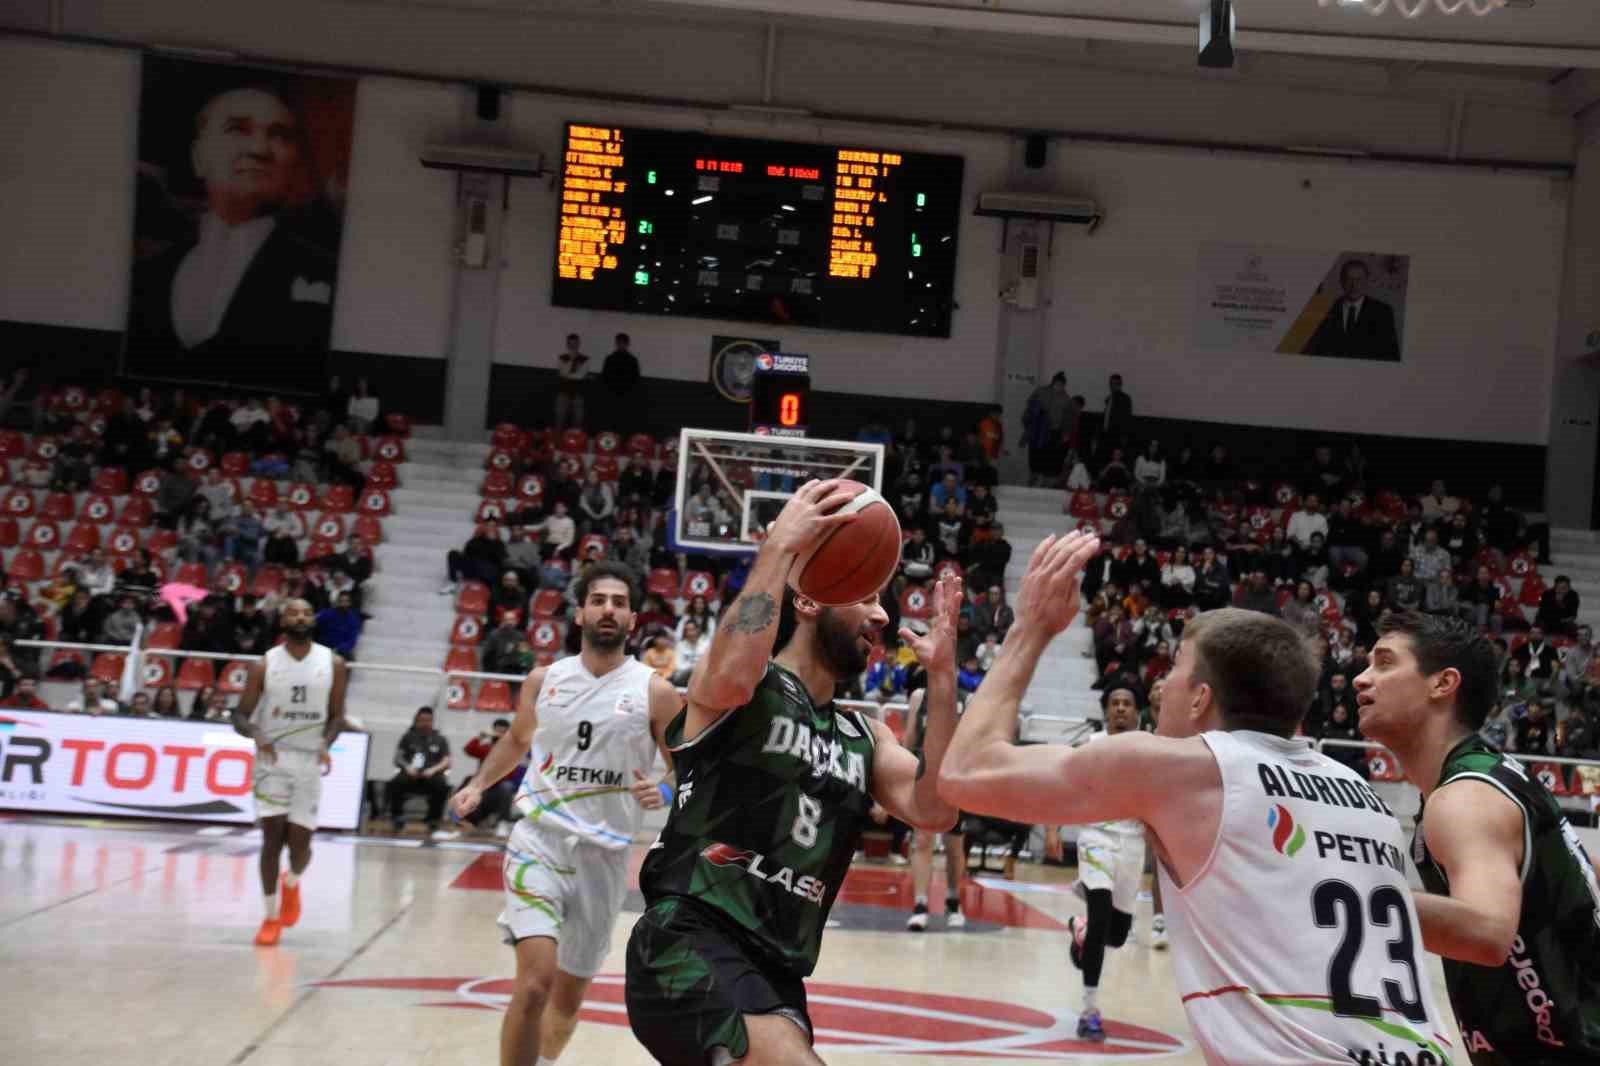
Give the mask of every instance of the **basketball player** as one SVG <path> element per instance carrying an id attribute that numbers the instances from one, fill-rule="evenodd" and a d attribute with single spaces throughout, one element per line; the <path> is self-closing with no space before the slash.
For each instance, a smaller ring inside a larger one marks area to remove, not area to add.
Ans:
<path id="1" fill-rule="evenodd" d="M 1123 947 L 1130 933 L 1145 865 L 1144 827 L 1135 819 L 1121 819 L 1084 826 L 1078 835 L 1078 879 L 1074 889 L 1087 902 L 1087 917 L 1071 916 L 1067 925 L 1072 938 L 1069 957 L 1083 973 L 1083 1007 L 1078 1017 L 1077 1037 L 1098 1042 L 1106 1039 L 1097 999 L 1106 949 Z M 1102 693 L 1101 702 L 1105 720 L 1105 732 L 1092 735 L 1091 743 L 1139 728 L 1139 696 L 1128 681 L 1121 679 Z"/>
<path id="2" fill-rule="evenodd" d="M 1424 797 L 1411 850 L 1427 893 L 1415 897 L 1424 947 L 1443 956 L 1448 991 L 1472 1062 L 1478 1066 L 1548 1066 L 1600 1062 L 1600 893 L 1594 867 L 1553 796 L 1519 764 L 1490 747 L 1477 733 L 1498 699 L 1498 651 L 1470 624 L 1454 618 L 1408 612 L 1382 622 L 1368 668 L 1355 679 L 1362 733 L 1388 746 Z"/>
<path id="3" fill-rule="evenodd" d="M 1438 1066 L 1452 1058 L 1421 958 L 1416 916 L 1405 874 L 1403 834 L 1393 813 L 1359 776 L 1293 737 L 1314 695 L 1320 666 L 1303 635 L 1277 617 L 1229 608 L 1204 613 L 1187 625 L 1164 690 L 1157 735 L 1133 730 L 1073 749 L 1057 745 L 1013 746 L 1019 701 L 1044 649 L 1079 613 L 1079 573 L 1100 548 L 1096 536 L 1073 533 L 1046 539 L 1032 555 L 1015 607 L 1016 619 L 996 663 L 965 709 L 941 772 L 941 793 L 965 810 L 1033 823 L 1139 820 L 1158 856 L 1177 984 L 1190 1025 L 1209 1063 L 1230 1066 L 1328 1066 L 1401 1061 Z"/>
<path id="4" fill-rule="evenodd" d="M 966 842 L 958 820 L 955 831 L 938 834 L 919 830 L 914 832 L 911 845 L 910 864 L 914 896 L 914 909 L 906 924 L 907 931 L 921 932 L 926 930 L 929 920 L 928 904 L 935 836 L 941 837 L 944 845 L 946 877 L 945 921 L 946 929 L 959 929 L 965 927 L 965 919 L 960 908 L 961 889 L 967 874 Z M 920 683 L 909 695 L 907 712 L 910 723 L 904 738 L 904 746 L 914 754 L 920 754 L 927 727 L 926 685 Z M 918 679 L 926 676 L 919 672 Z"/>
<path id="5" fill-rule="evenodd" d="M 670 786 L 647 778 L 666 725 L 683 703 L 671 684 L 624 651 L 635 620 L 641 592 L 631 568 L 617 562 L 590 563 L 578 580 L 575 622 L 581 633 L 581 653 L 531 671 L 521 688 L 518 710 L 507 736 L 495 744 L 472 779 L 452 800 L 452 812 L 461 819 L 474 812 L 486 791 L 513 770 L 532 745 L 534 752 L 514 805 L 521 817 L 507 842 L 503 864 L 506 903 L 498 921 L 517 958 L 514 992 L 501 1026 L 501 1066 L 531 1066 L 555 1062 L 572 1037 L 587 988 L 610 950 L 611 933 L 627 891 L 628 850 L 645 810 L 665 805 Z"/>
<path id="6" fill-rule="evenodd" d="M 640 879 L 647 906 L 628 943 L 626 997 L 630 1024 L 641 1043 L 665 1066 L 818 1066 L 802 980 L 815 966 L 827 917 L 845 877 L 874 801 L 912 827 L 941 832 L 954 825 L 957 811 L 937 798 L 935 782 L 955 718 L 956 682 L 954 636 L 961 597 L 959 578 L 946 577 L 934 591 L 934 620 L 926 637 L 901 631 L 929 673 L 924 763 L 897 743 L 885 725 L 832 705 L 836 684 L 861 672 L 887 618 L 876 593 L 848 606 L 824 607 L 784 587 L 793 562 L 854 516 L 834 513 L 854 496 L 833 480 L 802 485 L 773 522 L 738 599 L 731 605 L 691 678 L 688 707 L 669 724 L 667 736 L 679 775 L 679 796 L 663 832 L 646 857 Z"/>
<path id="7" fill-rule="evenodd" d="M 266 914 L 254 942 L 262 947 L 278 944 L 284 928 L 295 926 L 301 914 L 300 880 L 309 864 L 322 778 L 331 768 L 330 747 L 343 725 L 347 668 L 344 660 L 328 647 L 311 641 L 316 619 L 308 601 L 292 598 L 282 607 L 281 622 L 287 640 L 251 664 L 242 696 L 231 714 L 235 732 L 256 742 L 253 779 L 257 818 L 263 837 L 259 868 Z M 280 855 L 286 843 L 290 854 L 290 870 L 279 880 Z"/>

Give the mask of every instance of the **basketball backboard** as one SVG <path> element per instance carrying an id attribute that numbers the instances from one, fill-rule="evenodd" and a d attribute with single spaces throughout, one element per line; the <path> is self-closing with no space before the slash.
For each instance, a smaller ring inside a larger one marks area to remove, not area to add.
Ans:
<path id="1" fill-rule="evenodd" d="M 694 429 L 682 428 L 679 441 L 674 538 L 679 548 L 689 551 L 754 551 L 759 545 L 767 527 L 798 487 L 810 479 L 851 478 L 882 492 L 883 447 L 875 444 Z"/>

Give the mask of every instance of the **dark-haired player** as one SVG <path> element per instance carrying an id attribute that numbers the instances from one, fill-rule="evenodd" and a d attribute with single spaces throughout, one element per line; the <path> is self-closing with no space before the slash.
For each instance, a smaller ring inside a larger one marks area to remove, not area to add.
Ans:
<path id="1" fill-rule="evenodd" d="M 1600 893 L 1594 867 L 1553 796 L 1516 761 L 1491 748 L 1478 732 L 1497 701 L 1499 663 L 1496 648 L 1471 625 L 1454 618 L 1410 612 L 1390 617 L 1382 626 L 1368 668 L 1355 679 L 1362 733 L 1387 746 L 1422 793 L 1424 806 L 1418 817 L 1412 852 L 1427 892 L 1415 897 L 1425 947 L 1443 957 L 1448 990 L 1472 1062 L 1478 1066 L 1538 1066 L 1600 1062 Z"/>
<path id="2" fill-rule="evenodd" d="M 511 1002 L 501 1025 L 501 1066 L 525 1066 L 555 1062 L 572 1036 L 587 988 L 610 950 L 612 929 L 627 892 L 628 847 L 639 828 L 643 809 L 663 806 L 670 791 L 665 784 L 647 779 L 666 724 L 683 704 L 675 689 L 641 662 L 627 656 L 624 645 L 634 625 L 640 593 L 636 575 L 622 563 L 600 562 L 588 565 L 578 580 L 575 622 L 581 632 L 581 652 L 532 671 L 523 685 L 509 736 L 495 743 L 472 780 L 451 800 L 456 817 L 470 816 L 487 790 L 513 770 L 532 746 L 533 754 L 514 804 L 520 819 L 507 842 L 503 862 L 505 904 L 498 921 L 516 954 L 516 976 Z"/>
<path id="3" fill-rule="evenodd" d="M 633 1033 L 666 1066 L 817 1064 L 803 980 L 815 967 L 829 910 L 843 882 L 874 801 L 915 828 L 938 831 L 951 829 L 958 812 L 938 798 L 934 782 L 956 718 L 955 620 L 961 602 L 960 579 L 947 576 L 935 590 L 933 627 L 925 638 L 901 631 L 928 672 L 928 720 L 921 761 L 899 745 L 885 725 L 833 705 L 836 685 L 862 671 L 887 619 L 876 592 L 854 604 L 827 608 L 784 588 L 794 560 L 851 516 L 834 513 L 853 496 L 835 480 L 802 485 L 774 521 L 737 600 L 730 606 L 690 681 L 688 706 L 666 730 L 679 782 L 677 801 L 639 876 L 648 907 L 632 933 L 627 954 L 626 1002 Z"/>

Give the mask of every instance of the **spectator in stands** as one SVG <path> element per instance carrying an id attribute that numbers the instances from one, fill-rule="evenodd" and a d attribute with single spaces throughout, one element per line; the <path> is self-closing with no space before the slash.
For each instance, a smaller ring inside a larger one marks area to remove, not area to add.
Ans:
<path id="1" fill-rule="evenodd" d="M 1160 512 L 1159 528 L 1154 540 L 1159 548 L 1170 550 L 1189 544 L 1194 537 L 1195 531 L 1190 520 L 1188 502 L 1180 496 L 1173 496 L 1169 507 Z M 1153 493 L 1150 500 L 1156 499 Z"/>
<path id="2" fill-rule="evenodd" d="M 1496 484 L 1489 489 L 1486 501 L 1480 511 L 1483 536 L 1486 543 L 1504 556 L 1515 553 L 1532 543 L 1537 546 L 1537 561 L 1541 564 L 1550 564 L 1549 525 L 1542 524 L 1530 527 L 1522 513 L 1504 503 L 1502 486 Z"/>
<path id="3" fill-rule="evenodd" d="M 1441 529 L 1440 540 L 1443 547 L 1450 553 L 1454 566 L 1459 570 L 1465 567 L 1479 554 L 1479 538 L 1466 511 L 1457 511 Z"/>
<path id="4" fill-rule="evenodd" d="M 1371 580 L 1380 583 L 1385 583 L 1400 572 L 1401 565 L 1407 556 L 1394 529 L 1385 527 L 1380 530 L 1377 546 L 1373 553 L 1369 573 Z"/>
<path id="5" fill-rule="evenodd" d="M 948 513 L 948 504 L 953 501 L 957 504 L 957 514 L 964 514 L 968 501 L 966 489 L 959 483 L 958 476 L 953 472 L 945 472 L 937 483 L 933 485 L 929 497 L 929 506 L 931 513 Z"/>
<path id="6" fill-rule="evenodd" d="M 1408 556 L 1412 555 L 1418 547 L 1423 546 L 1426 534 L 1430 528 L 1423 518 L 1420 504 L 1414 502 L 1408 506 L 1406 519 L 1397 527 L 1397 539 Z"/>
<path id="7" fill-rule="evenodd" d="M 514 819 L 512 806 L 525 766 L 515 771 L 486 790 L 477 808 L 467 819 L 477 829 L 491 828 L 499 837 L 508 836 Z M 480 768 L 496 743 L 509 732 L 510 720 L 498 717 L 492 724 L 490 730 L 482 731 L 464 745 L 463 749 L 466 754 L 478 760 Z"/>
<path id="8" fill-rule="evenodd" d="M 239 598 L 239 607 L 232 620 L 234 646 L 239 653 L 245 655 L 261 655 L 272 647 L 277 635 L 277 628 L 273 619 L 260 609 L 258 599 L 252 595 L 244 595 Z"/>
<path id="9" fill-rule="evenodd" d="M 360 377 L 356 381 L 346 407 L 346 412 L 350 428 L 353 432 L 364 435 L 372 432 L 379 419 L 380 409 L 380 399 L 371 392 L 368 378 Z"/>
<path id="10" fill-rule="evenodd" d="M 695 666 L 710 648 L 711 637 L 693 620 L 685 619 L 674 649 L 674 672 L 670 680 L 678 686 L 686 685 Z"/>
<path id="11" fill-rule="evenodd" d="M 187 513 L 196 495 L 196 486 L 193 480 L 178 470 L 175 463 L 169 462 L 162 468 L 159 485 L 156 495 L 156 522 L 162 529 L 175 529 L 180 518 Z"/>
<path id="12" fill-rule="evenodd" d="M 481 660 L 484 671 L 494 673 L 515 673 L 519 664 L 518 647 L 525 635 L 519 626 L 517 617 L 506 611 L 501 611 L 496 613 L 500 623 L 490 632 L 484 642 L 481 653 Z"/>
<path id="13" fill-rule="evenodd" d="M 1193 592 L 1196 580 L 1196 574 L 1190 562 L 1187 548 L 1180 543 L 1173 551 L 1167 563 L 1160 571 L 1160 594 L 1158 598 L 1163 607 L 1170 608 L 1188 607 L 1193 601 Z"/>
<path id="14" fill-rule="evenodd" d="M 655 630 L 675 631 L 676 617 L 664 598 L 654 593 L 650 593 L 645 596 L 643 608 L 637 619 L 636 630 L 641 633 L 649 633 Z"/>
<path id="15" fill-rule="evenodd" d="M 66 705 L 65 710 L 70 713 L 82 713 L 92 715 L 117 714 L 120 709 L 117 701 L 107 693 L 105 684 L 97 678 L 89 677 L 84 679 L 80 693 Z"/>
<path id="16" fill-rule="evenodd" d="M 196 491 L 197 497 L 207 500 L 212 518 L 220 521 L 230 516 L 235 507 L 235 496 L 233 486 L 223 478 L 221 470 L 214 466 L 207 471 L 203 482 Z"/>
<path id="17" fill-rule="evenodd" d="M 1226 562 L 1219 558 L 1215 549 L 1209 545 L 1202 547 L 1199 565 L 1195 568 L 1194 603 L 1202 610 L 1209 610 L 1230 605 L 1231 597 L 1231 579 Z"/>
<path id="18" fill-rule="evenodd" d="M 1559 757 L 1592 759 L 1600 749 L 1600 724 L 1591 708 L 1576 706 L 1565 719 L 1558 723 L 1555 741 L 1555 752 Z"/>
<path id="19" fill-rule="evenodd" d="M 211 519 L 208 502 L 202 497 L 194 500 L 188 511 L 177 520 L 175 530 L 178 535 L 177 553 L 180 559 L 185 563 L 202 562 L 209 568 L 215 564 L 220 556 L 219 531 Z"/>
<path id="20" fill-rule="evenodd" d="M 1086 463 L 1082 455 L 1075 450 L 1068 453 L 1064 466 L 1067 472 L 1067 477 L 1065 486 L 1068 492 L 1087 491 L 1093 489 L 1093 482 Z"/>
<path id="21" fill-rule="evenodd" d="M 558 356 L 558 375 L 553 416 L 553 428 L 559 432 L 567 428 L 584 428 L 584 407 L 583 386 L 587 373 L 586 367 L 591 360 L 581 349 L 581 339 L 577 333 L 567 334 L 565 350 Z"/>
<path id="22" fill-rule="evenodd" d="M 0 695 L 0 706 L 9 709 L 43 711 L 51 710 L 49 706 L 39 697 L 37 680 L 29 675 L 16 678 L 15 686 Z"/>
<path id="23" fill-rule="evenodd" d="M 366 477 L 359 468 L 361 457 L 359 440 L 344 426 L 336 426 L 332 435 L 323 445 L 324 461 L 329 481 L 350 486 L 353 492 L 359 494 L 365 487 Z"/>
<path id="24" fill-rule="evenodd" d="M 937 515 L 934 525 L 937 539 L 936 546 L 941 559 L 958 559 L 966 545 L 969 534 L 969 526 L 962 514 L 959 503 L 953 496 L 946 499 L 941 512 Z"/>
<path id="25" fill-rule="evenodd" d="M 36 391 L 31 382 L 30 370 L 26 367 L 16 367 L 0 387 L 0 426 L 9 426 L 26 430 L 33 429 L 32 401 Z"/>
<path id="26" fill-rule="evenodd" d="M 265 534 L 264 524 L 254 503 L 246 499 L 235 513 L 223 522 L 221 531 L 223 538 L 223 553 L 228 558 L 242 563 L 253 570 L 261 558 Z"/>
<path id="27" fill-rule="evenodd" d="M 1328 518 L 1321 511 L 1320 499 L 1314 492 L 1305 496 L 1299 509 L 1291 515 L 1287 528 L 1287 537 L 1302 549 L 1310 547 L 1312 533 L 1321 533 L 1325 542 L 1329 532 Z"/>
<path id="28" fill-rule="evenodd" d="M 653 671 L 664 679 L 670 681 L 675 673 L 675 639 L 665 634 L 660 634 L 647 642 L 640 656 L 640 660 Z"/>
<path id="29" fill-rule="evenodd" d="M 404 825 L 403 803 L 412 795 L 421 793 L 427 800 L 426 826 L 430 833 L 436 830 L 450 791 L 445 775 L 451 764 L 449 743 L 445 737 L 433 729 L 434 717 L 432 708 L 424 706 L 415 714 L 411 728 L 400 739 L 393 762 L 398 771 L 388 784 L 386 793 L 395 833 L 403 832 Z"/>
<path id="30" fill-rule="evenodd" d="M 925 526 L 920 523 L 909 527 L 909 538 L 902 547 L 900 570 L 908 579 L 919 583 L 927 580 L 932 576 L 934 564 L 939 556 L 936 545 L 927 539 L 927 531 Z"/>
<path id="31" fill-rule="evenodd" d="M 691 623 L 695 624 L 706 638 L 714 636 L 716 628 L 716 618 L 704 596 L 697 595 L 692 597 L 683 614 L 676 622 L 674 637 L 681 637 L 686 627 Z"/>
<path id="32" fill-rule="evenodd" d="M 1542 697 L 1528 703 L 1526 715 L 1515 722 L 1514 729 L 1516 752 L 1525 755 L 1551 755 L 1555 734 L 1555 723 L 1550 702 Z"/>
<path id="33" fill-rule="evenodd" d="M 1570 578 L 1564 574 L 1556 577 L 1553 586 L 1542 594 L 1536 616 L 1536 625 L 1546 632 L 1561 636 L 1571 636 L 1575 634 L 1580 600 L 1579 594 L 1572 588 Z"/>
<path id="34" fill-rule="evenodd" d="M 1012 554 L 1012 545 L 1005 539 L 1003 523 L 996 522 L 990 527 L 989 535 L 982 540 L 974 537 L 960 561 L 967 573 L 967 578 L 975 587 L 1002 581 Z"/>
<path id="35" fill-rule="evenodd" d="M 297 519 L 281 509 L 275 509 L 263 520 L 263 531 L 266 538 L 262 547 L 261 558 L 263 563 L 287 567 L 299 565 L 300 559 L 296 525 Z"/>
<path id="36" fill-rule="evenodd" d="M 220 621 L 215 603 L 203 600 L 190 607 L 179 644 L 182 650 L 221 653 L 234 652 L 232 627 Z"/>
<path id="37" fill-rule="evenodd" d="M 1529 630 L 1528 639 L 1512 653 L 1511 658 L 1521 663 L 1526 676 L 1540 686 L 1542 691 L 1550 689 L 1554 682 L 1559 661 L 1559 652 L 1548 640 L 1542 627 L 1536 622 Z"/>
<path id="38" fill-rule="evenodd" d="M 61 640 L 76 643 L 95 643 L 101 634 L 105 613 L 101 606 L 93 601 L 89 591 L 84 588 L 77 588 L 58 616 L 58 635 Z"/>
<path id="39" fill-rule="evenodd" d="M 1289 538 L 1283 526 L 1273 524 L 1266 544 L 1261 550 L 1258 563 L 1275 586 L 1291 585 L 1299 580 L 1301 553 L 1295 541 Z"/>
<path id="40" fill-rule="evenodd" d="M 1568 706 L 1579 707 L 1584 703 L 1587 692 L 1587 676 L 1596 651 L 1593 641 L 1593 631 L 1589 625 L 1579 625 L 1576 630 L 1575 642 L 1560 652 L 1559 693 Z"/>
<path id="41" fill-rule="evenodd" d="M 616 510 L 614 492 L 610 483 L 601 481 L 597 472 L 591 468 L 586 475 L 579 499 L 579 508 L 583 518 L 583 533 L 609 534 L 613 516 Z"/>
<path id="42" fill-rule="evenodd" d="M 1131 436 L 1133 428 L 1133 407 L 1130 395 L 1124 391 L 1122 375 L 1113 373 L 1108 380 L 1108 392 L 1103 405 L 1099 434 L 1101 448 L 1123 445 Z"/>
<path id="43" fill-rule="evenodd" d="M 258 455 L 268 449 L 271 441 L 271 417 L 260 397 L 250 396 L 236 408 L 230 418 L 236 440 L 242 449 Z"/>
<path id="44" fill-rule="evenodd" d="M 1437 582 L 1440 574 L 1452 568 L 1452 560 L 1448 551 L 1439 544 L 1438 530 L 1429 528 L 1424 531 L 1421 543 L 1412 549 L 1411 558 L 1415 566 L 1415 574 L 1426 586 Z"/>
<path id="45" fill-rule="evenodd" d="M 1459 499 L 1446 493 L 1444 480 L 1435 478 L 1432 482 L 1428 493 L 1420 497 L 1419 501 L 1424 521 L 1434 525 L 1450 520 L 1458 511 L 1460 507 Z"/>
<path id="46" fill-rule="evenodd" d="M 0 699 L 10 696 L 18 682 L 26 673 L 19 664 L 13 652 L 12 637 L 0 632 Z M 8 606 L 8 601 L 0 601 Z"/>
<path id="47" fill-rule="evenodd" d="M 566 502 L 562 500 L 554 500 L 551 510 L 545 521 L 531 528 L 542 530 L 545 558 L 558 557 L 569 560 L 577 537 L 577 525 L 569 514 Z"/>
<path id="48" fill-rule="evenodd" d="M 1346 566 L 1353 566 L 1358 573 L 1365 570 L 1368 564 L 1367 545 L 1369 541 L 1368 529 L 1354 513 L 1353 502 L 1349 496 L 1341 497 L 1334 512 L 1327 516 L 1327 542 L 1330 571 L 1334 578 L 1341 579 Z"/>
<path id="49" fill-rule="evenodd" d="M 1241 608 L 1275 616 L 1279 615 L 1276 590 L 1268 583 L 1266 572 L 1260 568 L 1250 572 L 1244 587 L 1233 604 Z"/>
<path id="50" fill-rule="evenodd" d="M 1111 663 L 1116 662 L 1131 667 L 1135 643 L 1138 635 L 1132 623 L 1128 621 L 1125 611 L 1120 605 L 1111 607 L 1095 625 L 1093 636 L 1097 673 L 1104 674 Z"/>
<path id="51" fill-rule="evenodd" d="M 94 597 L 108 596 L 114 591 L 117 581 L 116 574 L 105 553 L 101 548 L 94 548 L 84 559 L 70 565 L 70 569 L 76 586 L 87 591 Z"/>
<path id="52" fill-rule="evenodd" d="M 641 376 L 639 359 L 630 351 L 631 339 L 627 333 L 618 333 L 614 339 L 615 349 L 604 359 L 600 373 L 600 380 L 605 392 L 604 410 L 599 413 L 597 424 L 600 428 L 616 430 L 636 427 L 646 422 L 639 400 Z"/>
<path id="53" fill-rule="evenodd" d="M 203 707 L 205 721 L 214 722 L 226 722 L 231 720 L 230 710 L 227 695 L 219 689 L 210 688 Z"/>
<path id="54" fill-rule="evenodd" d="M 1414 559 L 1407 557 L 1401 561 L 1399 573 L 1387 582 L 1385 599 L 1395 610 L 1400 611 L 1421 608 L 1425 591 L 1424 583 L 1416 576 Z"/>
<path id="55" fill-rule="evenodd" d="M 1310 581 L 1317 588 L 1327 585 L 1331 570 L 1330 559 L 1323 534 L 1315 532 L 1311 534 L 1309 546 L 1296 552 L 1296 562 L 1299 579 Z"/>
<path id="56" fill-rule="evenodd" d="M 993 634 L 1003 641 L 1014 622 L 1015 616 L 1012 607 L 1005 602 L 1003 586 L 993 583 L 987 589 L 982 600 L 975 607 L 973 614 L 973 628 L 980 637 Z"/>
<path id="57" fill-rule="evenodd" d="M 1324 443 L 1314 447 L 1312 459 L 1305 473 L 1300 480 L 1299 488 L 1302 493 L 1308 495 L 1314 494 L 1323 499 L 1336 499 L 1343 494 L 1344 472 L 1333 458 L 1331 447 Z"/>
<path id="58" fill-rule="evenodd" d="M 1152 604 L 1147 606 L 1140 617 L 1133 622 L 1134 642 L 1134 660 L 1143 662 L 1155 655 L 1164 643 L 1175 642 L 1176 634 L 1166 614 L 1159 606 Z"/>
<path id="59" fill-rule="evenodd" d="M 124 595 L 118 598 L 116 609 L 105 616 L 105 620 L 102 624 L 99 642 L 111 644 L 128 644 L 133 638 L 143 620 L 133 596 Z"/>
<path id="60" fill-rule="evenodd" d="M 1138 484 L 1148 487 L 1160 486 L 1167 481 L 1167 466 L 1160 441 L 1152 438 L 1148 443 L 1145 452 L 1136 459 L 1134 470 L 1134 479 Z"/>
<path id="61" fill-rule="evenodd" d="M 1149 552 L 1147 542 L 1141 538 L 1134 541 L 1132 551 L 1121 563 L 1116 584 L 1131 591 L 1136 585 L 1142 587 L 1148 592 L 1159 587 L 1161 580 L 1161 567 L 1155 556 Z"/>
<path id="62" fill-rule="evenodd" d="M 1453 570 L 1447 568 L 1441 572 L 1436 580 L 1425 587 L 1423 608 L 1427 613 L 1454 616 L 1459 616 L 1462 609 L 1460 590 L 1456 582 Z"/>
<path id="63" fill-rule="evenodd" d="M 650 561 L 653 543 L 649 535 L 641 532 L 632 524 L 619 524 L 614 531 L 607 552 L 607 557 L 627 565 L 637 573 L 643 575 L 650 569 Z"/>
<path id="64" fill-rule="evenodd" d="M 1295 585 L 1293 596 L 1280 609 L 1279 616 L 1307 634 L 1320 631 L 1321 609 L 1315 601 L 1315 589 L 1310 581 L 1302 580 Z"/>
<path id="65" fill-rule="evenodd" d="M 150 709 L 151 717 L 170 718 L 175 719 L 181 717 L 181 711 L 178 700 L 176 688 L 171 683 L 156 689 Z"/>
<path id="66" fill-rule="evenodd" d="M 501 574 L 499 583 L 492 590 L 490 604 L 490 614 L 494 617 L 503 617 L 509 613 L 515 615 L 516 619 L 526 619 L 528 615 L 530 592 L 522 583 L 519 573 L 513 569 L 507 569 Z"/>
<path id="67" fill-rule="evenodd" d="M 1056 372 L 1048 385 L 1037 387 L 1028 399 L 1022 419 L 1022 438 L 1029 450 L 1030 486 L 1053 484 L 1060 475 L 1062 444 L 1070 429 L 1072 408 L 1065 372 Z"/>
<path id="68" fill-rule="evenodd" d="M 204 720 L 208 712 L 208 706 L 212 698 L 217 692 L 216 686 L 208 685 L 203 685 L 200 689 L 196 690 L 190 704 L 189 712 L 186 716 L 188 720 Z"/>
<path id="69" fill-rule="evenodd" d="M 447 552 L 448 582 L 439 590 L 442 595 L 452 595 L 458 591 L 460 582 L 464 580 L 476 580 L 493 587 L 498 583 L 501 571 L 507 562 L 506 546 L 500 537 L 498 523 L 492 520 L 477 527 L 473 535 L 460 551 Z"/>
<path id="70" fill-rule="evenodd" d="M 127 703 L 120 709 L 119 713 L 126 716 L 137 717 L 154 717 L 148 693 L 141 691 L 137 691 L 132 694 Z"/>
<path id="71" fill-rule="evenodd" d="M 539 544 L 529 537 L 522 526 L 513 526 L 510 530 L 510 539 L 505 552 L 507 572 L 516 574 L 524 590 L 532 590 L 537 588 L 539 581 L 539 571 L 541 558 Z"/>
<path id="72" fill-rule="evenodd" d="M 331 648 L 347 660 L 354 660 L 354 649 L 359 639 L 364 622 L 362 615 L 354 609 L 351 596 L 347 591 L 338 595 L 334 606 L 319 611 L 315 616 L 317 641 Z"/>

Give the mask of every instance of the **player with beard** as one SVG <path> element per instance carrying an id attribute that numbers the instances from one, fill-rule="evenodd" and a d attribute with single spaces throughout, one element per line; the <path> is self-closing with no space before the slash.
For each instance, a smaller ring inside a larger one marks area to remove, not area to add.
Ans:
<path id="1" fill-rule="evenodd" d="M 633 1032 L 656 1059 L 667 1066 L 817 1064 L 802 980 L 815 968 L 824 926 L 875 802 L 918 830 L 949 831 L 958 814 L 933 788 L 956 718 L 955 627 L 962 596 L 959 578 L 945 577 L 935 591 L 933 625 L 924 637 L 901 630 L 928 672 L 928 717 L 921 760 L 899 745 L 885 725 L 832 704 L 837 683 L 862 672 L 887 620 L 877 593 L 847 606 L 825 607 L 784 587 L 791 566 L 833 529 L 854 517 L 834 513 L 853 496 L 834 480 L 802 485 L 771 526 L 738 599 L 731 605 L 691 678 L 688 707 L 672 719 L 666 735 L 679 776 L 678 800 L 640 872 L 647 908 L 629 940 L 625 999 Z"/>
<path id="2" fill-rule="evenodd" d="M 286 641 L 251 664 L 242 696 L 231 715 L 235 731 L 256 743 L 253 778 L 257 820 L 263 832 L 259 868 L 266 913 L 254 943 L 267 947 L 278 943 L 284 928 L 295 926 L 301 914 L 300 881 L 309 864 L 322 778 L 331 768 L 330 746 L 342 728 L 347 670 L 344 660 L 325 645 L 313 643 L 314 613 L 308 601 L 293 598 L 283 606 L 281 618 Z M 286 843 L 290 853 L 290 869 L 283 877 L 280 910 L 280 855 Z"/>
<path id="3" fill-rule="evenodd" d="M 501 1066 L 528 1066 L 554 1062 L 571 1039 L 588 986 L 610 950 L 612 929 L 627 892 L 628 847 L 639 828 L 643 809 L 663 807 L 672 794 L 666 782 L 647 779 L 667 724 L 683 704 L 673 685 L 625 654 L 624 645 L 636 621 L 640 592 L 633 570 L 618 562 L 589 564 L 578 580 L 575 622 L 581 630 L 581 653 L 531 671 L 521 688 L 518 711 L 507 734 L 493 746 L 474 777 L 451 801 L 456 817 L 471 815 L 487 790 L 513 770 L 532 747 L 532 757 L 514 804 L 520 817 L 507 842 L 503 863 L 505 902 L 498 921 L 517 958 L 513 995 L 501 1026 Z"/>

